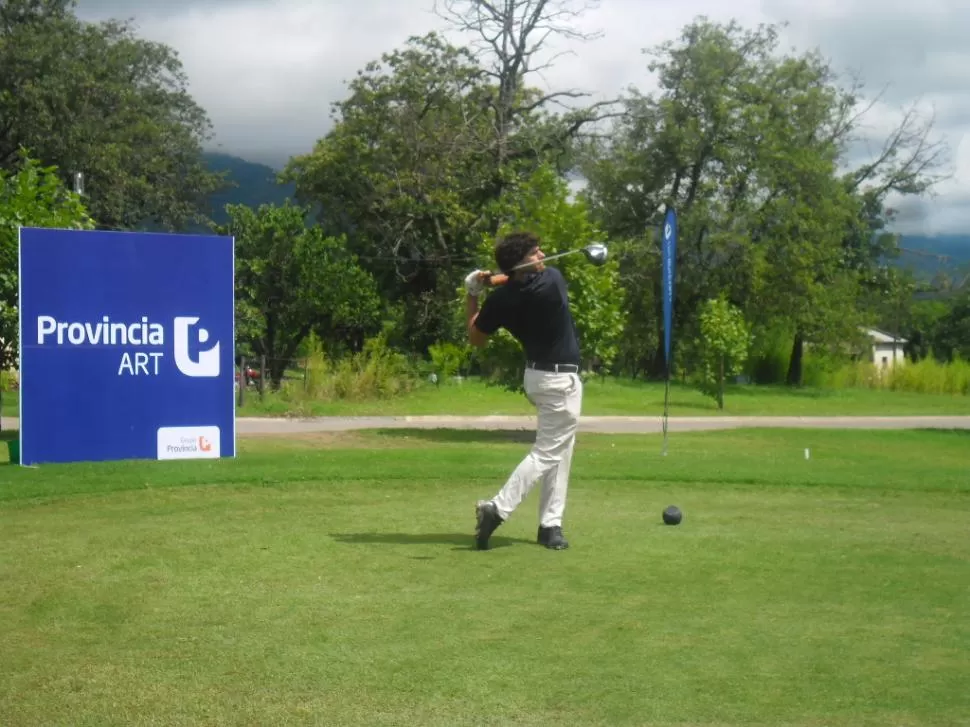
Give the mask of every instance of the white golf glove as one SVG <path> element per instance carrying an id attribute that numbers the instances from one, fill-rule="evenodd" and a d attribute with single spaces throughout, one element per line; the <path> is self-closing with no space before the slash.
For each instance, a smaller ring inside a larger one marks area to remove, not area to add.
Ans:
<path id="1" fill-rule="evenodd" d="M 482 275 L 482 271 L 476 269 L 467 275 L 465 279 L 465 287 L 468 294 L 473 297 L 478 297 L 485 291 L 486 285 Z"/>

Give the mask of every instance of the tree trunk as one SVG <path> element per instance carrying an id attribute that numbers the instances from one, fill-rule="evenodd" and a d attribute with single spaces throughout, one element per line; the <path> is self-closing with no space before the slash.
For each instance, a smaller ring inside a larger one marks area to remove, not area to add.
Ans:
<path id="1" fill-rule="evenodd" d="M 795 334 L 787 376 L 787 384 L 790 386 L 801 386 L 802 382 L 803 364 L 803 355 L 804 347 L 802 334 L 799 332 Z"/>
<path id="2" fill-rule="evenodd" d="M 266 366 L 268 374 L 273 391 L 278 391 L 280 390 L 289 360 L 285 359 L 270 358 Z"/>
<path id="3" fill-rule="evenodd" d="M 720 354 L 719 359 L 718 386 L 718 398 L 717 398 L 719 410 L 723 410 L 724 406 L 724 354 Z"/>

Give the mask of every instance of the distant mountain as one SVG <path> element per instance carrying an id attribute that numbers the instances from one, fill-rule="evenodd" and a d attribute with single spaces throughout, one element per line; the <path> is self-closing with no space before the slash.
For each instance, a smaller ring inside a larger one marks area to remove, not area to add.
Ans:
<path id="1" fill-rule="evenodd" d="M 911 236 L 903 235 L 900 240 L 901 254 L 895 265 L 911 270 L 918 279 L 929 280 L 940 274 L 951 276 L 970 267 L 970 235 L 943 235 L 935 237 Z"/>
<path id="2" fill-rule="evenodd" d="M 228 171 L 229 180 L 235 185 L 211 197 L 211 214 L 216 224 L 223 224 L 228 220 L 224 210 L 227 204 L 244 204 L 255 208 L 262 204 L 282 204 L 288 199 L 293 200 L 295 196 L 294 184 L 280 184 L 276 179 L 277 171 L 268 165 L 252 162 L 233 155 L 215 152 L 205 152 L 202 157 L 211 171 Z M 902 253 L 894 265 L 912 270 L 917 278 L 928 282 L 942 273 L 950 277 L 970 269 L 970 234 L 964 235 L 946 235 L 934 237 L 903 235 L 900 241 Z"/>
<path id="3" fill-rule="evenodd" d="M 279 184 L 276 179 L 277 171 L 270 167 L 227 154 L 212 152 L 204 152 L 203 157 L 209 170 L 220 172 L 227 171 L 229 180 L 234 186 L 211 196 L 211 214 L 214 221 L 221 225 L 228 221 L 225 209 L 226 204 L 242 204 L 256 208 L 262 204 L 274 204 L 281 205 L 288 199 L 294 199 L 295 187 L 291 184 Z"/>

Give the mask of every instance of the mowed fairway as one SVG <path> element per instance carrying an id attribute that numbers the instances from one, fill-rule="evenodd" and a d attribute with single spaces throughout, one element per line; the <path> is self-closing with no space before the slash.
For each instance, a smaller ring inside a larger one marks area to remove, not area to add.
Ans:
<path id="1" fill-rule="evenodd" d="M 0 468 L 0 725 L 706 725 L 902 726 L 970 724 L 970 436 L 968 432 L 742 431 L 674 435 L 665 459 L 657 436 L 582 435 L 578 443 L 565 530 L 572 549 L 555 553 L 535 545 L 536 492 L 496 534 L 492 552 L 471 550 L 474 501 L 493 493 L 528 448 L 528 434 L 473 432 L 382 432 L 243 440 L 237 461 Z M 680 527 L 662 526 L 659 513 L 670 503 L 686 512 Z"/>

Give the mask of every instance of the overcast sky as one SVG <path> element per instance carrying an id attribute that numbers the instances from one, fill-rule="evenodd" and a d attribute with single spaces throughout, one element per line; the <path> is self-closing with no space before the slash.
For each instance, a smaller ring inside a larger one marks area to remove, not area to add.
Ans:
<path id="1" fill-rule="evenodd" d="M 917 234 L 970 234 L 970 45 L 965 38 L 970 25 L 970 0 L 720 0 L 603 0 L 580 20 L 584 30 L 602 33 L 601 39 L 569 45 L 574 54 L 559 58 L 544 78 L 550 88 L 578 88 L 606 99 L 633 85 L 646 92 L 655 87 L 641 50 L 675 37 L 698 14 L 725 21 L 732 17 L 745 24 L 789 22 L 783 45 L 801 50 L 819 48 L 838 70 L 859 72 L 873 94 L 882 92 L 881 100 L 867 116 L 867 130 L 875 137 L 891 128 L 903 108 L 919 101 L 925 113 L 936 113 L 936 133 L 947 141 L 952 179 L 940 185 L 934 198 L 900 205 L 905 215 L 899 231 Z M 419 35 L 444 25 L 433 12 L 433 0 L 78 0 L 78 13 L 83 19 L 134 18 L 140 36 L 163 42 L 178 50 L 194 97 L 209 113 L 221 151 L 280 167 L 290 155 L 307 152 L 330 127 L 330 103 L 346 96 L 345 82 L 368 62 L 403 44 L 410 35 Z"/>

